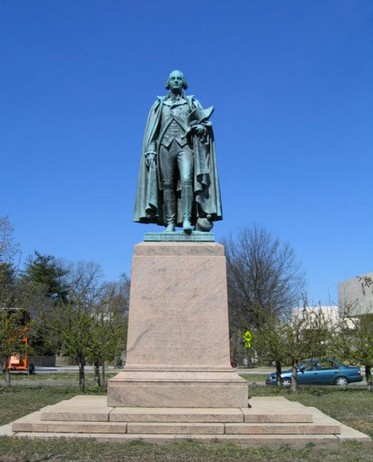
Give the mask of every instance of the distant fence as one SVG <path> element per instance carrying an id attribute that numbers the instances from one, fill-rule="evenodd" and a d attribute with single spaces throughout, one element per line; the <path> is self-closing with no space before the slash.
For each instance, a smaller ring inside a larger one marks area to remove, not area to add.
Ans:
<path id="1" fill-rule="evenodd" d="M 52 356 L 37 356 L 30 358 L 30 362 L 32 362 L 35 366 L 42 367 L 55 367 L 56 365 L 56 356 L 54 355 Z"/>

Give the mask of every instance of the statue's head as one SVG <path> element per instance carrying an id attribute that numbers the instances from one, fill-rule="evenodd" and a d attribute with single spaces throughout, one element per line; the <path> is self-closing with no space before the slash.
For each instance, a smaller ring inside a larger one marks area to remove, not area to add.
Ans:
<path id="1" fill-rule="evenodd" d="M 175 70 L 170 73 L 170 74 L 165 87 L 168 90 L 178 89 L 178 88 L 186 90 L 188 87 L 188 85 L 183 73 L 179 70 Z"/>

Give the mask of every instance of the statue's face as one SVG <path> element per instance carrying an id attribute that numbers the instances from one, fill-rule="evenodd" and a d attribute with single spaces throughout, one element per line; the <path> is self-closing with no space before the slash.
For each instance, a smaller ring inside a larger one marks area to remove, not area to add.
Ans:
<path id="1" fill-rule="evenodd" d="M 183 74 L 179 71 L 174 71 L 170 74 L 169 79 L 169 83 L 171 91 L 177 91 L 181 90 L 183 86 L 184 78 Z"/>

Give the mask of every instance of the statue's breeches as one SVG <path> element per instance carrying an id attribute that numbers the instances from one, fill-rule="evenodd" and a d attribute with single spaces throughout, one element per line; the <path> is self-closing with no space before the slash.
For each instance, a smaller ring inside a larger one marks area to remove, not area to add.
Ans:
<path id="1" fill-rule="evenodd" d="M 188 145 L 181 148 L 176 141 L 173 141 L 169 147 L 160 146 L 159 159 L 160 176 L 162 184 L 162 189 L 175 189 L 176 187 L 177 180 L 180 179 L 182 185 L 191 185 L 193 178 L 193 152 Z"/>

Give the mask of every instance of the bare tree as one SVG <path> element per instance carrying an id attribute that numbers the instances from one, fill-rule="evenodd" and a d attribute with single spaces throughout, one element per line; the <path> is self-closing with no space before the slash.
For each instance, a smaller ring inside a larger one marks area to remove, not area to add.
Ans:
<path id="1" fill-rule="evenodd" d="M 100 386 L 105 383 L 105 361 L 115 361 L 115 364 L 121 365 L 121 358 L 125 348 L 127 335 L 128 314 L 129 302 L 129 291 L 130 281 L 124 273 L 118 282 L 111 282 L 103 285 L 103 294 L 100 303 L 96 303 L 92 315 L 94 320 L 91 339 L 91 343 L 88 355 L 88 359 L 93 363 L 94 367 L 96 384 Z M 101 382 L 100 365 L 102 372 L 102 380 Z"/>
<path id="2" fill-rule="evenodd" d="M 365 374 L 368 390 L 373 392 L 373 377 L 372 373 L 373 363 L 373 318 L 371 296 L 373 289 L 373 277 L 369 274 L 362 276 L 356 276 L 361 288 L 362 299 L 356 294 L 341 299 L 339 309 L 341 315 L 337 331 L 333 339 L 333 346 L 337 354 L 347 360 L 353 362 L 363 365 L 365 369 Z"/>
<path id="3" fill-rule="evenodd" d="M 14 241 L 13 236 L 14 228 L 10 221 L 8 216 L 0 217 L 0 262 L 11 262 L 15 256 L 19 251 L 19 246 Z"/>
<path id="4" fill-rule="evenodd" d="M 341 315 L 338 326 L 332 338 L 332 343 L 335 354 L 350 362 L 359 364 L 364 366 L 367 386 L 368 391 L 373 391 L 373 378 L 372 374 L 373 362 L 373 314 L 360 313 L 356 303 L 346 304 L 340 307 Z"/>
<path id="5" fill-rule="evenodd" d="M 227 258 L 228 288 L 230 322 L 231 328 L 244 329 L 248 327 L 257 328 L 261 326 L 267 317 L 272 315 L 279 317 L 290 312 L 292 308 L 299 305 L 304 288 L 304 276 L 300 270 L 300 266 L 295 257 L 294 252 L 288 243 L 281 243 L 279 239 L 273 238 L 269 232 L 261 227 L 255 226 L 251 228 L 245 228 L 235 236 L 224 240 L 225 249 Z"/>
<path id="6" fill-rule="evenodd" d="M 56 321 L 56 333 L 61 337 L 62 352 L 75 359 L 79 367 L 79 384 L 81 388 L 85 389 L 85 366 L 87 362 L 94 363 L 97 383 L 101 384 L 98 371 L 101 362 L 108 358 L 112 359 L 119 351 L 123 351 L 125 345 L 126 325 L 126 319 L 125 315 L 128 303 L 121 295 L 120 291 L 115 284 L 105 284 L 102 279 L 101 266 L 92 263 L 78 263 L 69 274 L 69 293 L 61 311 L 60 316 Z"/>
<path id="7" fill-rule="evenodd" d="M 314 307 L 310 308 L 305 304 L 303 308 L 294 310 L 290 315 L 278 317 L 273 315 L 269 316 L 266 320 L 256 332 L 256 347 L 260 356 L 268 361 L 275 362 L 276 368 L 277 381 L 278 385 L 282 384 L 281 373 L 281 364 L 290 364 L 292 368 L 292 378 L 291 382 L 285 385 L 290 385 L 293 392 L 297 392 L 297 385 L 298 367 L 301 361 L 309 358 L 327 355 L 329 351 L 330 335 L 330 323 L 322 307 Z"/>
<path id="8" fill-rule="evenodd" d="M 24 321 L 24 317 L 28 314 L 17 308 L 0 308 L 0 356 L 3 360 L 3 364 L 2 368 L 5 375 L 6 384 L 9 386 L 11 383 L 11 378 L 9 372 L 9 361 L 12 356 L 17 356 L 20 358 L 24 354 L 25 346 L 24 339 L 27 327 Z"/>
<path id="9" fill-rule="evenodd" d="M 14 228 L 7 216 L 0 217 L 0 307 L 6 308 L 15 305 L 15 295 L 16 277 L 17 269 L 14 263 L 14 259 L 19 251 L 19 246 L 14 241 L 13 236 Z"/>

